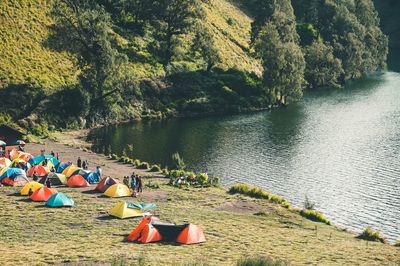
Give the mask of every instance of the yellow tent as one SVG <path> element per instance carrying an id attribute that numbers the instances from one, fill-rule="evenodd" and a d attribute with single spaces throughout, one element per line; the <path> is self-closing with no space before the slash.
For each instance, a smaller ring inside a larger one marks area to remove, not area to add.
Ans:
<path id="1" fill-rule="evenodd" d="M 29 190 L 32 189 L 32 193 L 33 192 L 40 188 L 44 186 L 44 185 L 34 181 L 32 181 L 25 184 L 25 185 L 22 189 L 20 193 L 22 195 L 27 195 L 29 194 Z"/>
<path id="2" fill-rule="evenodd" d="M 10 167 L 7 166 L 3 167 L 0 171 L 0 176 L 2 176 L 9 168 Z"/>
<path id="3" fill-rule="evenodd" d="M 127 207 L 127 203 L 125 202 L 118 202 L 109 213 L 111 215 L 117 217 L 121 219 L 136 217 L 142 217 L 143 215 L 142 211 L 138 209 L 130 208 Z"/>
<path id="4" fill-rule="evenodd" d="M 66 176 L 67 178 L 71 176 L 74 172 L 80 169 L 80 168 L 74 165 L 71 165 L 69 166 L 63 170 L 62 174 Z"/>
<path id="5" fill-rule="evenodd" d="M 131 196 L 131 193 L 129 189 L 126 185 L 120 184 L 115 184 L 110 187 L 104 192 L 104 195 L 111 197 L 126 197 Z"/>
<path id="6" fill-rule="evenodd" d="M 23 159 L 21 158 L 17 158 L 13 160 L 12 163 L 13 164 L 18 163 L 22 163 L 20 162 L 24 163 L 27 162 Z"/>

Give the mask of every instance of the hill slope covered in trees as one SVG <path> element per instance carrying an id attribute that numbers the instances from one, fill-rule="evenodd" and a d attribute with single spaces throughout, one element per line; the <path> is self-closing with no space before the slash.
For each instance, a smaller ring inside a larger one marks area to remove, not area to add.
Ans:
<path id="1" fill-rule="evenodd" d="M 267 108 L 300 99 L 305 89 L 329 86 L 340 86 L 350 79 L 358 78 L 385 67 L 388 48 L 387 39 L 380 29 L 378 15 L 371 0 L 327 1 L 223 0 L 117 0 L 40 0 L 28 1 L 5 0 L 0 3 L 0 56 L 6 60 L 0 60 L 0 95 L 4 107 L 0 114 L 0 122 L 17 122 L 22 126 L 40 134 L 53 127 L 74 128 L 119 122 L 139 118 L 156 118 L 245 111 Z M 19 101 L 19 107 L 14 109 L 17 97 Z"/>

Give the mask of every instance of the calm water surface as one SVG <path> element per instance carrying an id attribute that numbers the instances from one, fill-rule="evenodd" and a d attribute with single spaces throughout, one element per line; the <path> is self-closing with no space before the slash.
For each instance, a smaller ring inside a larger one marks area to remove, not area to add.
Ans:
<path id="1" fill-rule="evenodd" d="M 137 123 L 104 128 L 93 131 L 91 137 L 95 143 L 102 145 L 110 144 L 119 154 L 128 143 L 134 144 L 133 157 L 152 162 L 170 163 L 171 153 L 178 151 L 190 169 L 208 172 L 222 177 L 222 183 L 227 186 L 240 182 L 259 186 L 271 192 L 286 198 L 295 206 L 302 207 L 306 194 L 326 216 L 337 224 L 358 232 L 369 226 L 379 230 L 392 241 L 400 239 L 400 73 L 388 72 L 349 84 L 345 89 L 320 91 L 308 93 L 301 102 L 280 110 L 254 114 L 196 119 L 184 119 L 160 122 Z"/>

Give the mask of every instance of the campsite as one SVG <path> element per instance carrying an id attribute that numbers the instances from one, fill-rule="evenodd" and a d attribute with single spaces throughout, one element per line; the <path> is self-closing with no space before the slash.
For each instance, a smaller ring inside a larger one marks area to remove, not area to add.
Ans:
<path id="1" fill-rule="evenodd" d="M 90 265 L 98 263 L 118 265 L 233 265 L 245 257 L 266 257 L 295 265 L 308 263 L 327 264 L 333 261 L 339 264 L 353 264 L 357 263 L 374 264 L 381 262 L 399 263 L 400 250 L 392 245 L 360 240 L 345 230 L 308 220 L 299 215 L 298 211 L 289 209 L 262 199 L 256 199 L 241 195 L 231 195 L 223 188 L 216 187 L 204 188 L 177 188 L 169 185 L 163 177 L 152 177 L 151 173 L 131 167 L 78 147 L 68 146 L 46 139 L 42 144 L 27 144 L 27 151 L 36 154 L 42 149 L 59 151 L 62 159 L 73 161 L 77 155 L 88 158 L 92 165 L 101 165 L 106 175 L 118 178 L 126 172 L 137 171 L 144 176 L 144 192 L 136 200 L 130 197 L 122 198 L 109 197 L 93 192 L 96 186 L 74 188 L 63 185 L 56 186 L 57 191 L 63 193 L 72 199 L 76 206 L 71 208 L 46 208 L 43 202 L 34 202 L 20 194 L 21 187 L 0 187 L 0 194 L 0 250 L 2 261 L 6 264 L 20 264 L 32 260 L 36 265 L 45 263 Z M 191 223 L 200 227 L 204 232 L 206 242 L 192 245 L 183 245 L 169 241 L 144 244 L 126 241 L 128 237 L 142 221 L 141 217 L 122 219 L 109 214 L 115 206 L 124 201 L 130 202 L 153 203 L 158 207 L 153 211 L 161 222 L 180 225 Z M 159 184 L 159 189 L 151 185 L 155 183 Z M 331 250 L 325 249 L 328 244 Z"/>

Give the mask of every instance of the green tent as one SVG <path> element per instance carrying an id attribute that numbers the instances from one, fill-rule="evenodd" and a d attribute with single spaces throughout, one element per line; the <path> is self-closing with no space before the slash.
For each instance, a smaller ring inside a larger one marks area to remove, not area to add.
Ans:
<path id="1" fill-rule="evenodd" d="M 66 195 L 60 192 L 58 192 L 50 197 L 46 203 L 46 206 L 51 207 L 70 207 L 74 206 L 74 201 L 71 199 Z"/>
<path id="2" fill-rule="evenodd" d="M 156 204 L 152 203 L 143 203 L 131 202 L 127 202 L 127 208 L 135 209 L 144 210 L 154 209 L 157 208 Z"/>

